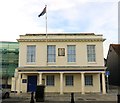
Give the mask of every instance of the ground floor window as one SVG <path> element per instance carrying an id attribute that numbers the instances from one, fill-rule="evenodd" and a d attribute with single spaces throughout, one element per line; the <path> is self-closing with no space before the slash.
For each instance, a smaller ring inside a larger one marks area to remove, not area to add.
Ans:
<path id="1" fill-rule="evenodd" d="M 85 84 L 86 86 L 93 85 L 93 76 L 91 75 L 85 75 Z"/>
<path id="2" fill-rule="evenodd" d="M 47 75 L 46 78 L 46 85 L 49 86 L 54 86 L 54 75 Z"/>
<path id="3" fill-rule="evenodd" d="M 73 86 L 74 84 L 74 82 L 73 75 L 66 75 L 65 80 L 66 87 L 67 86 Z"/>

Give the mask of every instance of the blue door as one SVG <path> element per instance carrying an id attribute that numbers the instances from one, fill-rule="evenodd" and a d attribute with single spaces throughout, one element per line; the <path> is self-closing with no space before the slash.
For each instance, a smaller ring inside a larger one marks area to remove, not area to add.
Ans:
<path id="1" fill-rule="evenodd" d="M 37 76 L 28 76 L 28 84 L 27 88 L 28 86 L 27 91 L 30 92 L 35 92 L 36 91 L 37 81 Z"/>

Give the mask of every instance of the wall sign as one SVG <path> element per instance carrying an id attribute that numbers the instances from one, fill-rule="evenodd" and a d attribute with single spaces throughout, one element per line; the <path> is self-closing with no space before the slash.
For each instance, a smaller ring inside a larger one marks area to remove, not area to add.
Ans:
<path id="1" fill-rule="evenodd" d="M 27 83 L 27 79 L 22 79 L 22 83 Z"/>
<path id="2" fill-rule="evenodd" d="M 58 48 L 58 56 L 65 56 L 65 48 Z"/>

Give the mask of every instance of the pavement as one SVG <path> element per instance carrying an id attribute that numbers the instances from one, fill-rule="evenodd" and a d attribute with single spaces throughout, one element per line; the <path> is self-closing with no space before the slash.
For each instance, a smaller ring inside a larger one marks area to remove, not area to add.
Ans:
<path id="1" fill-rule="evenodd" d="M 107 94 L 97 93 L 88 93 L 86 94 L 74 93 L 74 103 L 117 103 L 117 98 L 118 90 L 116 89 L 111 89 Z M 34 101 L 34 103 L 71 103 L 71 95 L 70 93 L 66 93 L 62 95 L 61 95 L 57 93 L 45 93 L 45 101 L 43 102 L 36 102 L 35 98 Z M 1 103 L 30 103 L 31 99 L 31 93 L 21 93 L 19 94 L 15 93 L 11 93 L 10 98 L 8 99 L 3 99 Z"/>

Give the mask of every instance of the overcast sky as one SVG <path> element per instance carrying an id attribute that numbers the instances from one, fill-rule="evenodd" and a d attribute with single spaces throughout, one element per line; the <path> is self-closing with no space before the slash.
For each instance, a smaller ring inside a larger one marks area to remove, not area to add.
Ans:
<path id="1" fill-rule="evenodd" d="M 118 43 L 118 0 L 1 0 L 0 3 L 0 41 L 17 41 L 15 40 L 19 38 L 19 35 L 23 35 L 27 33 L 45 33 L 45 15 L 44 15 L 39 18 L 38 17 L 38 16 L 42 11 L 46 4 L 47 6 L 47 17 L 48 17 L 47 21 L 47 25 L 48 33 L 55 32 L 60 32 L 58 33 L 64 32 L 68 32 L 68 33 L 72 32 L 77 33 L 87 33 L 103 34 L 103 37 L 107 39 L 104 43 L 104 55 L 105 59 L 108 51 L 109 45 L 109 44 L 114 43 Z"/>

